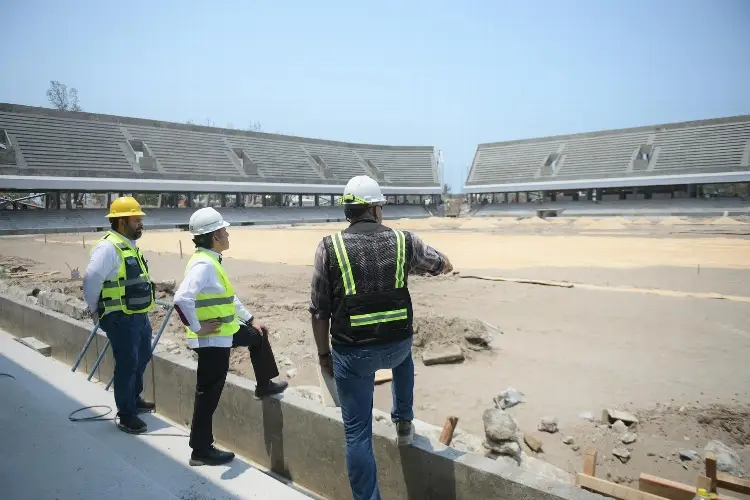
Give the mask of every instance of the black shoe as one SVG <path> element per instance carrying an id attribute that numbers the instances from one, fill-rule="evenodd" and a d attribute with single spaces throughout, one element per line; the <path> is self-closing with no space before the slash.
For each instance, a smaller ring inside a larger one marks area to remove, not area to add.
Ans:
<path id="1" fill-rule="evenodd" d="M 124 432 L 132 434 L 140 434 L 147 431 L 147 426 L 136 414 L 131 416 L 120 416 L 116 423 L 117 427 Z"/>
<path id="2" fill-rule="evenodd" d="M 414 433 L 414 427 L 411 421 L 401 420 L 396 422 L 397 436 L 397 446 L 408 446 L 412 445 L 413 441 Z"/>
<path id="3" fill-rule="evenodd" d="M 156 407 L 155 403 L 148 402 L 139 397 L 136 402 L 136 405 L 138 413 L 149 413 L 155 411 Z"/>
<path id="4" fill-rule="evenodd" d="M 284 381 L 278 382 L 269 381 L 264 387 L 257 386 L 255 392 L 255 397 L 261 399 L 268 396 L 281 393 L 288 387 L 288 382 Z"/>
<path id="5" fill-rule="evenodd" d="M 189 463 L 192 466 L 199 466 L 204 465 L 215 466 L 225 464 L 232 461 L 235 457 L 235 453 L 219 450 L 212 445 L 208 449 L 199 451 L 197 450 L 193 450 Z"/>

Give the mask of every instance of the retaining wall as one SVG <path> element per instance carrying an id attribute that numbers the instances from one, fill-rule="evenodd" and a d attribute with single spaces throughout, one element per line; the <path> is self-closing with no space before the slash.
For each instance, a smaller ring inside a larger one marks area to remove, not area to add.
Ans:
<path id="1" fill-rule="evenodd" d="M 329 499 L 351 499 L 345 461 L 343 425 L 339 411 L 293 394 L 286 394 L 259 401 L 252 396 L 255 386 L 253 381 L 230 374 L 214 419 L 214 433 L 218 443 Z M 373 442 L 378 468 L 382 497 L 389 499 L 471 500 L 488 499 L 529 500 L 590 500 L 604 498 L 569 485 L 543 478 L 521 468 L 475 454 L 461 452 L 417 435 L 413 447 L 397 448 L 393 428 L 376 421 L 373 425 Z M 72 365 L 92 329 L 90 325 L 11 297 L 0 295 L 0 326 L 18 336 L 33 336 L 52 346 L 52 357 Z M 167 353 L 156 353 L 147 371 L 145 395 L 155 399 L 159 414 L 188 426 L 192 416 L 196 363 Z M 106 342 L 105 334 L 98 332 L 77 372 L 88 373 Z M 114 363 L 109 351 L 92 380 L 109 381 Z"/>

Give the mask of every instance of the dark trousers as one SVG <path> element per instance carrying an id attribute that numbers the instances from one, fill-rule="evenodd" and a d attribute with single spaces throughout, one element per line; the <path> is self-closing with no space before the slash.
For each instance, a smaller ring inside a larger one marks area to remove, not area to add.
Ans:
<path id="1" fill-rule="evenodd" d="M 143 390 L 143 374 L 151 358 L 152 329 L 147 314 L 136 314 L 130 315 L 120 312 L 111 312 L 100 319 L 100 326 L 105 332 L 110 342 L 115 363 L 114 372 L 114 395 L 119 417 L 137 415 L 136 401 Z"/>
<path id="2" fill-rule="evenodd" d="M 189 446 L 195 450 L 203 450 L 211 446 L 214 440 L 212 430 L 212 418 L 218 404 L 225 382 L 229 368 L 231 348 L 213 347 L 204 347 L 195 349 L 198 355 L 197 381 L 194 407 Z M 234 335 L 232 347 L 248 347 L 253 368 L 258 386 L 262 387 L 279 375 L 277 366 L 267 334 L 262 335 L 254 328 L 243 325 Z"/>

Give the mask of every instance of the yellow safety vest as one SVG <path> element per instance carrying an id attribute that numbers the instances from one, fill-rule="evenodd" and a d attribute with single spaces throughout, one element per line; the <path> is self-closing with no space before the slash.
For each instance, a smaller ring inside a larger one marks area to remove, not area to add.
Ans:
<path id="1" fill-rule="evenodd" d="M 381 323 L 406 322 L 409 318 L 410 300 L 404 300 L 404 293 L 399 293 L 405 286 L 406 248 L 404 232 L 393 230 L 395 234 L 396 250 L 395 277 L 393 289 L 370 293 L 363 303 L 351 308 L 351 305 L 360 302 L 352 268 L 342 233 L 335 233 L 331 235 L 333 249 L 341 274 L 345 294 L 349 299 L 349 327 L 353 329 L 360 327 L 376 327 Z M 385 309 L 379 308 L 384 304 L 398 304 L 399 307 Z M 353 309 L 357 310 L 358 314 L 353 314 Z M 392 296 L 396 300 L 387 300 Z M 392 291 L 396 291 L 395 295 Z"/>
<path id="2" fill-rule="evenodd" d="M 120 264 L 117 275 L 114 279 L 104 281 L 98 304 L 98 311 L 100 316 L 115 311 L 120 311 L 129 315 L 149 312 L 155 305 L 154 290 L 148 272 L 148 267 L 139 250 L 131 246 L 127 239 L 115 231 L 109 230 L 99 242 L 106 240 L 114 244 L 120 256 Z"/>
<path id="3" fill-rule="evenodd" d="M 195 303 L 196 314 L 199 321 L 218 319 L 222 320 L 222 325 L 216 333 L 208 335 L 198 335 L 186 327 L 187 339 L 222 337 L 231 337 L 239 330 L 240 326 L 234 303 L 234 290 L 221 264 L 213 255 L 199 249 L 193 254 L 186 267 L 186 273 L 198 261 L 204 261 L 213 265 L 225 290 L 222 294 L 215 294 L 197 293 Z"/>

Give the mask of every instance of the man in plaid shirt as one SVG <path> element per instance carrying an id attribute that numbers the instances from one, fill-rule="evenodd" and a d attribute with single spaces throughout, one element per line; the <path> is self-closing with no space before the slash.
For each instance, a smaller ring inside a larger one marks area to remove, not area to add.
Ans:
<path id="1" fill-rule="evenodd" d="M 411 352 L 413 331 L 413 311 L 407 284 L 409 274 L 439 275 L 451 272 L 453 268 L 447 257 L 424 243 L 414 233 L 390 229 L 382 224 L 382 206 L 386 201 L 377 182 L 366 175 L 349 180 L 342 199 L 350 226 L 343 231 L 324 238 L 316 249 L 310 307 L 313 328 L 321 369 L 334 377 L 341 406 L 346 438 L 346 455 L 349 478 L 355 500 L 380 499 L 375 461 L 372 446 L 372 415 L 375 372 L 380 369 L 391 369 L 393 374 L 393 401 L 392 418 L 397 430 L 397 441 L 400 446 L 411 445 L 414 432 L 412 423 L 413 415 L 414 366 Z"/>

